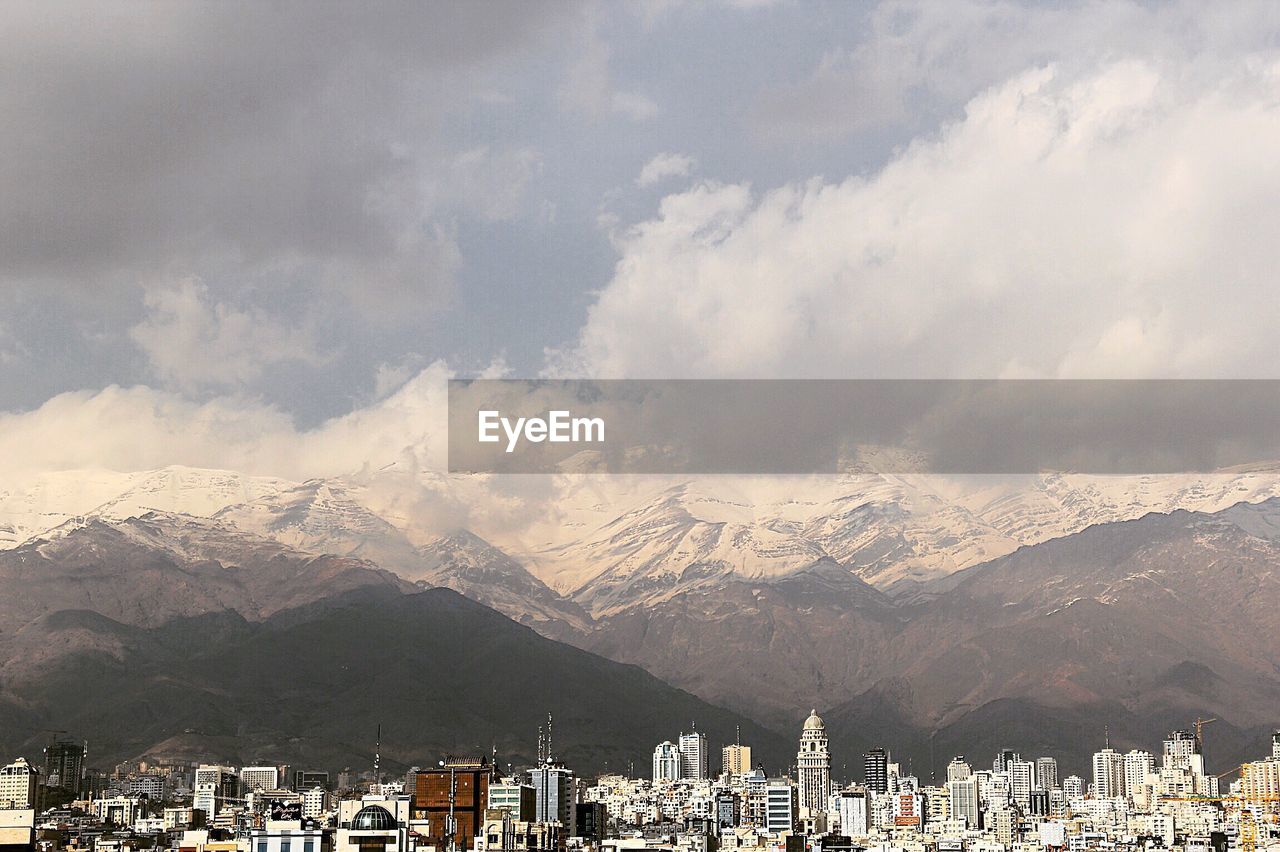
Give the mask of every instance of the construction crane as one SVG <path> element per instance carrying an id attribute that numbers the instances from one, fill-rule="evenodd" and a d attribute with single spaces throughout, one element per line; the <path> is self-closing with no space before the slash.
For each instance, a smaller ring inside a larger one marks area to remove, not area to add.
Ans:
<path id="1" fill-rule="evenodd" d="M 1217 718 L 1204 719 L 1198 716 L 1194 722 L 1194 726 L 1196 739 L 1196 745 L 1203 755 L 1203 726 L 1218 721 Z"/>

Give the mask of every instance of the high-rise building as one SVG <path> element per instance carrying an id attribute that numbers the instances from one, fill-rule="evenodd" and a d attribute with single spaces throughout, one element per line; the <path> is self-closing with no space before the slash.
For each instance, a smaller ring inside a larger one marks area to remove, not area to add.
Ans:
<path id="1" fill-rule="evenodd" d="M 0 809 L 23 810 L 36 807 L 39 781 L 38 770 L 27 762 L 25 758 L 19 758 L 12 763 L 0 769 Z"/>
<path id="2" fill-rule="evenodd" d="M 1193 763 L 1200 751 L 1194 732 L 1187 730 L 1177 730 L 1170 733 L 1164 741 L 1163 746 L 1162 766 L 1166 769 L 1183 769 L 1194 770 Z"/>
<path id="3" fill-rule="evenodd" d="M 272 766 L 253 766 L 242 768 L 240 772 L 241 784 L 241 789 L 246 793 L 259 790 L 266 791 L 279 789 L 280 783 L 280 775 L 278 767 Z"/>
<path id="4" fill-rule="evenodd" d="M 679 738 L 678 745 L 681 761 L 680 778 L 701 780 L 706 778 L 708 774 L 707 745 L 705 734 L 694 731 L 688 734 L 682 733 Z"/>
<path id="5" fill-rule="evenodd" d="M 488 795 L 493 769 L 486 758 L 466 758 L 450 757 L 437 766 L 416 772 L 411 809 L 411 819 L 427 823 L 425 843 L 439 849 L 450 848 L 470 849 L 477 834 L 482 831 L 485 811 L 489 806 Z"/>
<path id="6" fill-rule="evenodd" d="M 794 831 L 797 815 L 797 791 L 788 779 L 770 779 L 766 788 L 766 799 L 765 828 L 767 832 L 776 833 Z"/>
<path id="7" fill-rule="evenodd" d="M 889 754 L 884 748 L 878 747 L 872 749 L 864 754 L 864 784 L 869 791 L 881 794 L 888 791 L 888 774 Z"/>
<path id="8" fill-rule="evenodd" d="M 60 788 L 78 797 L 82 790 L 82 783 L 84 770 L 85 746 L 81 743 L 65 739 L 58 739 L 45 748 L 45 785 Z"/>
<path id="9" fill-rule="evenodd" d="M 837 817 L 840 831 L 843 835 L 851 837 L 860 837 L 868 834 L 869 826 L 869 818 L 868 795 L 865 790 L 843 790 L 832 797 L 835 804 L 835 816 Z"/>
<path id="10" fill-rule="evenodd" d="M 1007 762 L 1007 771 L 1009 782 L 1011 799 L 1024 813 L 1028 813 L 1032 792 L 1036 789 L 1035 764 L 1030 761 L 1015 759 Z"/>
<path id="11" fill-rule="evenodd" d="M 799 784 L 798 801 L 803 813 L 825 812 L 830 790 L 831 760 L 824 722 L 814 709 L 806 720 L 802 731 L 797 759 L 797 769 Z"/>
<path id="12" fill-rule="evenodd" d="M 1074 775 L 1070 775 L 1063 780 L 1062 787 L 1065 801 L 1069 801 L 1082 798 L 1084 794 L 1084 782 L 1081 777 Z"/>
<path id="13" fill-rule="evenodd" d="M 1155 763 L 1154 756 L 1149 752 L 1135 749 L 1125 754 L 1123 763 L 1124 785 L 1123 795 L 1133 799 L 1139 796 L 1145 783 L 1147 776 L 1155 771 Z"/>
<path id="14" fill-rule="evenodd" d="M 998 753 L 993 762 L 993 772 L 1008 772 L 1009 763 L 1020 760 L 1020 756 L 1016 751 L 1009 749 L 1002 749 Z"/>
<path id="15" fill-rule="evenodd" d="M 1280 758 L 1270 758 L 1241 765 L 1240 794 L 1245 800 L 1258 801 L 1275 801 L 1280 795 Z"/>
<path id="16" fill-rule="evenodd" d="M 1058 788 L 1058 767 L 1056 759 L 1052 757 L 1041 757 L 1036 760 L 1036 778 L 1038 790 L 1052 790 Z"/>
<path id="17" fill-rule="evenodd" d="M 740 775 L 751 771 L 751 747 L 738 744 L 724 746 L 722 753 L 722 771 L 732 775 Z"/>
<path id="18" fill-rule="evenodd" d="M 1124 776 L 1123 755 L 1110 748 L 1105 748 L 1093 756 L 1093 780 L 1092 793 L 1094 798 L 1101 799 L 1121 798 L 1124 794 Z"/>
<path id="19" fill-rule="evenodd" d="M 193 802 L 193 808 L 202 811 L 208 820 L 213 820 L 229 803 L 233 803 L 240 797 L 239 776 L 234 767 L 204 764 L 196 769 Z"/>
<path id="20" fill-rule="evenodd" d="M 576 787 L 572 770 L 559 763 L 549 763 L 543 766 L 530 770 L 530 782 L 535 791 L 535 818 L 537 822 L 560 822 L 564 830 L 564 836 L 574 836 L 576 811 Z"/>
<path id="21" fill-rule="evenodd" d="M 681 779 L 682 761 L 682 756 L 677 745 L 669 741 L 664 741 L 655 748 L 653 756 L 653 769 L 652 778 L 655 783 L 671 782 Z"/>
<path id="22" fill-rule="evenodd" d="M 971 777 L 973 773 L 970 764 L 966 762 L 963 755 L 958 755 L 952 759 L 947 768 L 947 782 L 963 780 Z"/>
<path id="23" fill-rule="evenodd" d="M 976 829 L 980 827 L 980 795 L 979 778 L 974 776 L 952 780 L 947 783 L 951 801 L 950 805 L 953 818 L 964 820 L 967 828 Z"/>

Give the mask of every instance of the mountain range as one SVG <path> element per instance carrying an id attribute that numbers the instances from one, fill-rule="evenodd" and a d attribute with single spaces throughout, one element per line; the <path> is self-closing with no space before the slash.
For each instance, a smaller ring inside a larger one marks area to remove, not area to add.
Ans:
<path id="1" fill-rule="evenodd" d="M 956 749 L 1039 748 L 1081 772 L 1107 724 L 1115 744 L 1151 748 L 1169 728 L 1216 716 L 1209 760 L 1238 761 L 1260 749 L 1280 693 L 1274 566 L 1280 553 L 1280 470 L 1264 468 L 1180 477 L 1095 477 L 1052 475 L 1011 479 L 872 476 L 791 481 L 723 477 L 676 482 L 637 478 L 562 477 L 538 497 L 537 511 L 518 528 L 476 510 L 467 524 L 447 523 L 394 487 L 407 481 L 480 507 L 492 482 L 394 471 L 301 483 L 217 471 L 173 468 L 137 474 L 52 473 L 0 493 L 1 583 L 16 591 L 6 615 L 35 614 L 22 629 L 0 634 L 7 656 L 0 693 L 15 696 L 14 683 L 32 690 L 64 646 L 72 656 L 92 647 L 141 666 L 141 661 L 73 617 L 47 642 L 50 620 L 62 612 L 93 613 L 134 630 L 165 631 L 169 625 L 231 613 L 253 626 L 366 590 L 411 599 L 425 588 L 449 588 L 553 640 L 644 669 L 662 681 L 755 722 L 775 754 L 811 706 L 825 708 L 835 747 L 849 759 L 871 744 L 888 745 L 920 771 L 944 763 Z M 653 745 L 644 739 L 631 759 L 644 759 Z"/>

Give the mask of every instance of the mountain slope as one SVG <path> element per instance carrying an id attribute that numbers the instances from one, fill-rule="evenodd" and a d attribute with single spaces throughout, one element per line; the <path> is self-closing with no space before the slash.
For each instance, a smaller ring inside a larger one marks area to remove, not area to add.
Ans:
<path id="1" fill-rule="evenodd" d="M 552 638 L 560 638 L 593 630 L 592 619 L 580 606 L 549 588 L 508 555 L 469 531 L 460 530 L 441 537 L 417 550 L 422 572 L 420 584 L 450 588 Z"/>
<path id="2" fill-rule="evenodd" d="M 332 768 L 370 764 L 374 728 L 381 724 L 383 765 L 392 771 L 425 764 L 445 753 L 487 753 L 496 746 L 501 762 L 527 763 L 535 759 L 536 730 L 550 711 L 555 718 L 555 752 L 580 771 L 620 769 L 635 760 L 641 773 L 655 742 L 671 738 L 695 721 L 714 749 L 734 736 L 735 725 L 775 770 L 786 758 L 789 742 L 738 716 L 710 705 L 643 672 L 545 638 L 449 590 L 435 589 L 409 595 L 371 586 L 319 605 L 281 612 L 255 624 L 231 613 L 211 613 L 144 630 L 85 613 L 61 613 L 45 626 L 55 635 L 65 630 L 89 631 L 117 645 L 118 657 L 94 650 L 67 656 L 37 675 L 11 682 L 0 712 L 13 726 L 0 734 L 8 751 L 37 744 L 42 728 L 59 727 L 91 740 L 98 764 L 146 754 L 218 756 L 234 762 L 266 760 Z"/>

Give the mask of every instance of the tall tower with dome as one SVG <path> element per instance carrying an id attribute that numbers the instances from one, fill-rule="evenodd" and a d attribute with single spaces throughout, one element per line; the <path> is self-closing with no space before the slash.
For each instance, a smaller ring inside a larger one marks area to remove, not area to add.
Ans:
<path id="1" fill-rule="evenodd" d="M 814 709 L 804 723 L 797 760 L 797 767 L 799 787 L 798 793 L 799 805 L 802 810 L 807 809 L 810 813 L 826 811 L 830 788 L 831 762 L 827 735 L 824 722 Z"/>

